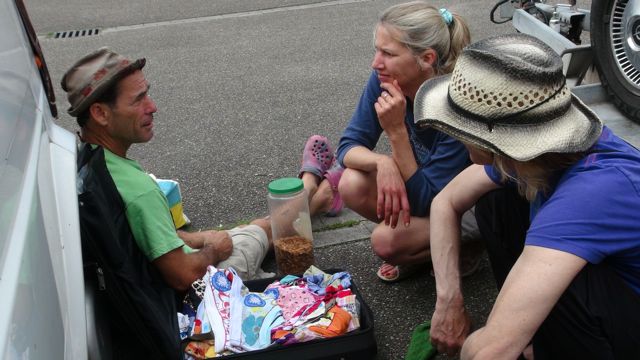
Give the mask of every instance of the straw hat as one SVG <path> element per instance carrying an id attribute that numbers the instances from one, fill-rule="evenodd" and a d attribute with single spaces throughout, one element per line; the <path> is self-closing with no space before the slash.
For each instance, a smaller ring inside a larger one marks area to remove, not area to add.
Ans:
<path id="1" fill-rule="evenodd" d="M 431 126 L 465 142 L 519 161 L 526 161 L 548 152 L 567 153 L 585 151 L 595 143 L 603 128 L 599 118 L 576 97 L 566 86 L 561 58 L 548 46 L 536 38 L 521 33 L 488 38 L 470 45 L 461 54 L 451 75 L 430 79 L 421 86 L 416 95 L 414 105 L 414 117 L 418 126 Z"/>

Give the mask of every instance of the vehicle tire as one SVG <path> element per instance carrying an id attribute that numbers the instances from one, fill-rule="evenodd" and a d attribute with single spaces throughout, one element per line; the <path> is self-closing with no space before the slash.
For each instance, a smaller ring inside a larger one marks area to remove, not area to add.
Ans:
<path id="1" fill-rule="evenodd" d="M 622 0 L 605 0 L 597 1 L 593 0 L 591 8 L 591 43 L 597 68 L 600 75 L 601 83 L 619 109 L 634 121 L 640 123 L 640 6 L 632 6 L 636 1 Z"/>

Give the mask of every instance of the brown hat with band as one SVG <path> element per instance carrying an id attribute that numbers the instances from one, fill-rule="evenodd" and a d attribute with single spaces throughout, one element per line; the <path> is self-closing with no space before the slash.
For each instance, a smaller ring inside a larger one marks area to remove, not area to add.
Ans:
<path id="1" fill-rule="evenodd" d="M 62 88 L 67 94 L 68 100 L 71 106 L 67 111 L 71 116 L 77 116 L 83 112 L 111 86 L 123 77 L 135 70 L 142 69 L 147 61 L 143 58 L 132 61 L 112 51 L 105 46 L 79 59 L 65 74 L 61 81 Z"/>
<path id="2" fill-rule="evenodd" d="M 602 125 L 600 119 L 569 90 L 565 82 L 562 59 L 550 47 L 532 36 L 521 34 L 513 34 L 484 39 L 466 47 L 459 58 L 451 75 L 430 79 L 422 85 L 415 96 L 414 111 L 416 123 L 420 126 L 431 126 L 456 138 L 486 150 L 506 156 L 519 161 L 526 161 L 548 152 L 567 153 L 585 151 L 595 143 L 601 133 Z"/>

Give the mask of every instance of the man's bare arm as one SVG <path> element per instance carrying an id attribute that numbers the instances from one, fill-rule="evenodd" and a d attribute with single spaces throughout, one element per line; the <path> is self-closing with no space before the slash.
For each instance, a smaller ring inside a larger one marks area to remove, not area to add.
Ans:
<path id="1" fill-rule="evenodd" d="M 585 260 L 572 254 L 552 249 L 535 246 L 526 246 L 507 277 L 485 326 L 472 334 L 465 343 L 462 350 L 461 359 L 516 359 L 528 344 L 539 327 L 548 315 L 570 283 L 586 264 Z"/>
<path id="2" fill-rule="evenodd" d="M 210 234 L 217 231 L 210 230 L 212 231 L 204 231 L 190 232 L 179 230 L 177 230 L 177 235 L 184 241 L 186 245 L 193 249 L 198 249 L 202 248 L 206 239 L 212 235 Z"/>
<path id="3" fill-rule="evenodd" d="M 168 285 L 179 291 L 184 291 L 188 289 L 192 282 L 201 277 L 205 274 L 207 266 L 211 265 L 215 265 L 228 258 L 231 254 L 233 247 L 229 234 L 225 231 L 217 232 L 213 231 L 199 233 L 204 236 L 201 247 L 198 251 L 188 254 L 184 252 L 182 248 L 175 249 L 161 256 L 152 262 L 159 269 Z"/>
<path id="4" fill-rule="evenodd" d="M 466 312 L 460 286 L 459 261 L 460 233 L 460 219 L 463 213 L 472 207 L 483 194 L 498 187 L 486 174 L 483 165 L 471 165 L 457 176 L 437 195 L 432 203 L 430 215 L 431 254 L 436 280 L 437 301 L 431 324 L 431 341 L 439 352 L 454 355 L 459 351 L 470 329 L 470 320 Z"/>

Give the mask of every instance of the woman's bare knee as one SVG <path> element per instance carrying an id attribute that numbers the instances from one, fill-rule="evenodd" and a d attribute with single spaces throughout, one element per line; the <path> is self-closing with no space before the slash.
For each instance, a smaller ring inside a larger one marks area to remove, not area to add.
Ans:
<path id="1" fill-rule="evenodd" d="M 375 254 L 383 260 L 393 262 L 393 260 L 398 254 L 398 249 L 393 239 L 393 235 L 384 225 L 380 225 L 375 228 L 371 235 L 371 242 L 372 248 Z"/>
<path id="2" fill-rule="evenodd" d="M 429 250 L 429 224 L 428 219 L 413 217 L 410 227 L 398 227 L 393 229 L 383 224 L 379 224 L 374 230 L 371 235 L 372 247 L 375 253 L 382 259 L 395 265 L 409 263 L 422 262 L 427 261 L 430 255 Z"/>
<path id="3" fill-rule="evenodd" d="M 347 207 L 357 210 L 367 205 L 371 201 L 370 197 L 376 192 L 372 192 L 372 187 L 375 191 L 375 183 L 372 183 L 366 173 L 358 170 L 346 169 L 341 178 L 338 188 L 340 194 Z"/>

